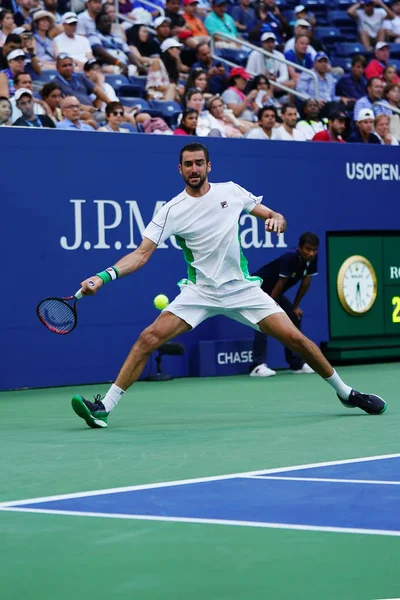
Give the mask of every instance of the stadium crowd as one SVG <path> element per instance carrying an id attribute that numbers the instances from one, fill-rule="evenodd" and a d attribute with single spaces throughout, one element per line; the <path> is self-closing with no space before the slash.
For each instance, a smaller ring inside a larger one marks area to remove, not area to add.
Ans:
<path id="1" fill-rule="evenodd" d="M 309 1 L 302 5 L 293 0 L 189 0 L 122 0 L 117 5 L 111 0 L 0 0 L 0 126 L 39 127 L 101 132 L 185 135 L 295 141 L 351 142 L 399 145 L 400 137 L 400 0 L 388 4 L 380 0 L 364 0 L 353 4 L 344 0 Z"/>

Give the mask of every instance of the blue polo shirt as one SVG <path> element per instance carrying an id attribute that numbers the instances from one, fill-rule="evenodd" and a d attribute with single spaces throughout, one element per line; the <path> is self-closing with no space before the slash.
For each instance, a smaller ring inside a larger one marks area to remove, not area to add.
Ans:
<path id="1" fill-rule="evenodd" d="M 88 106 L 92 106 L 92 101 L 90 98 L 90 94 L 92 94 L 95 86 L 83 73 L 73 73 L 70 80 L 65 80 L 58 72 L 53 81 L 58 84 L 65 96 L 74 96 L 78 99 L 80 103 Z"/>
<path id="2" fill-rule="evenodd" d="M 318 274 L 317 261 L 317 256 L 311 261 L 305 261 L 302 259 L 298 249 L 294 249 L 287 252 L 278 258 L 262 267 L 252 275 L 262 278 L 263 282 L 261 287 L 266 293 L 270 294 L 278 281 L 279 277 L 288 279 L 283 289 L 283 294 L 306 276 L 313 276 Z"/>

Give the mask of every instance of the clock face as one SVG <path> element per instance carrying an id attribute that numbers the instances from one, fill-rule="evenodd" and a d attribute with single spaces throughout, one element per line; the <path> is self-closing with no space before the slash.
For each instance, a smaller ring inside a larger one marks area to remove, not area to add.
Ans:
<path id="1" fill-rule="evenodd" d="M 370 310 L 374 303 L 377 295 L 377 282 L 376 275 L 371 263 L 365 257 L 356 255 L 347 259 L 342 265 L 339 271 L 337 282 L 337 289 L 340 302 L 343 308 L 351 315 L 361 315 Z"/>

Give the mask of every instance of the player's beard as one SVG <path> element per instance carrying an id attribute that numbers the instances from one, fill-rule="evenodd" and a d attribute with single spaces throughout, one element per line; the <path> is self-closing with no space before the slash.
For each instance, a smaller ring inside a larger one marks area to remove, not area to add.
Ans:
<path id="1" fill-rule="evenodd" d="M 187 186 L 188 187 L 194 190 L 200 189 L 205 182 L 207 178 L 207 175 L 202 176 L 198 174 L 197 175 L 199 178 L 194 184 L 190 179 L 191 176 L 187 177 L 184 177 L 184 180 Z"/>

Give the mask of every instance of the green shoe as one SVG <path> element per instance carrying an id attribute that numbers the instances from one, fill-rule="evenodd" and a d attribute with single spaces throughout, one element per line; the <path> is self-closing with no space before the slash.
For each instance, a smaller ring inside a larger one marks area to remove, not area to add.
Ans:
<path id="1" fill-rule="evenodd" d="M 74 411 L 78 416 L 85 420 L 88 426 L 92 428 L 103 428 L 107 427 L 107 421 L 109 413 L 106 411 L 101 399 L 100 393 L 94 397 L 94 402 L 91 402 L 78 395 L 73 396 L 71 403 Z"/>

